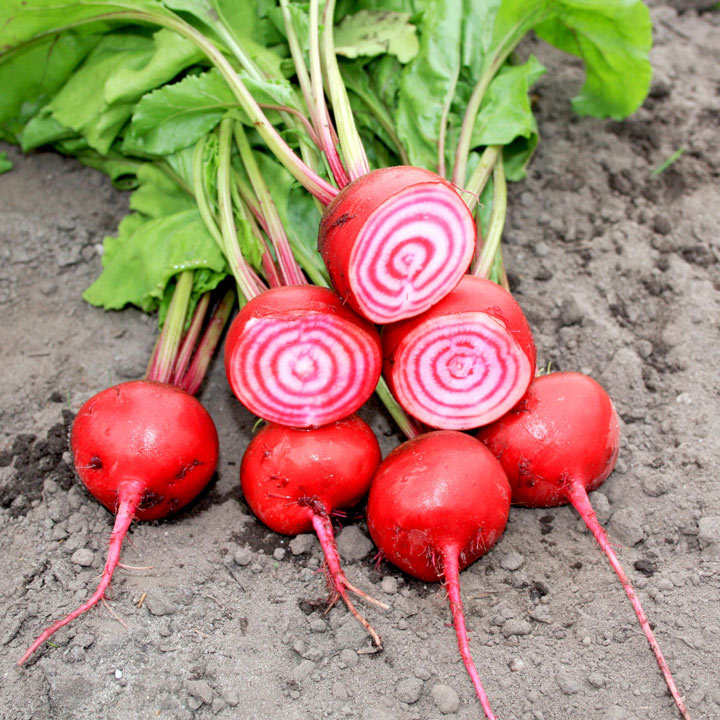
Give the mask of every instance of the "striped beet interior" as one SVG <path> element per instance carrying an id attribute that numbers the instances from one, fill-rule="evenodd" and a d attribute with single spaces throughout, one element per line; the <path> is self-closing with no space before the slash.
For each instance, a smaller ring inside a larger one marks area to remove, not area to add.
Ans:
<path id="1" fill-rule="evenodd" d="M 532 370 L 528 358 L 503 323 L 482 312 L 465 312 L 433 318 L 419 325 L 404 338 L 395 355 L 392 378 L 398 400 L 407 411 L 423 422 L 435 428 L 462 430 L 478 427 L 499 418 L 519 401 L 530 383 Z"/>
<path id="2" fill-rule="evenodd" d="M 463 201 L 455 191 L 442 182 L 417 184 L 393 196 L 375 210 L 364 225 L 353 248 L 349 266 L 349 282 L 362 315 L 377 323 L 384 324 L 417 315 L 430 307 L 455 287 L 469 265 L 474 252 L 476 232 L 472 217 Z"/>
<path id="3" fill-rule="evenodd" d="M 286 425 L 305 427 L 326 424 L 344 418 L 357 410 L 373 392 L 380 375 L 380 357 L 377 343 L 363 329 L 344 319 L 323 312 L 307 311 L 289 316 L 269 316 L 251 319 L 246 324 L 227 367 L 228 375 L 233 390 L 242 403 L 253 413 L 264 419 Z"/>

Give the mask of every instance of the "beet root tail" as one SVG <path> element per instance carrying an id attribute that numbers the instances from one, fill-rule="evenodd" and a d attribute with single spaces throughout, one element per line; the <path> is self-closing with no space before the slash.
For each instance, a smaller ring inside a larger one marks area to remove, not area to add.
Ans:
<path id="1" fill-rule="evenodd" d="M 331 523 L 328 517 L 314 513 L 312 518 L 313 526 L 323 549 L 328 572 L 334 592 L 342 598 L 348 610 L 359 623 L 363 626 L 370 637 L 375 647 L 379 649 L 383 648 L 382 639 L 368 621 L 357 609 L 347 593 L 351 592 L 362 599 L 383 609 L 388 609 L 387 605 L 379 601 L 352 585 L 347 579 L 341 567 Z"/>
<path id="2" fill-rule="evenodd" d="M 43 643 L 61 628 L 100 602 L 103 598 L 119 560 L 122 544 L 142 496 L 142 486 L 138 481 L 121 486 L 120 493 L 120 500 L 112 532 L 110 538 L 108 553 L 105 566 L 98 587 L 92 596 L 84 603 L 65 617 L 51 625 L 40 634 L 17 663 L 22 666 Z"/>
<path id="3" fill-rule="evenodd" d="M 488 698 L 483 686 L 471 655 L 465 621 L 462 601 L 460 591 L 458 556 L 457 551 L 453 548 L 447 548 L 443 554 L 443 572 L 459 649 L 462 658 L 484 712 L 488 720 L 497 720 L 496 716 L 491 709 Z"/>
<path id="4" fill-rule="evenodd" d="M 684 700 L 677 687 L 671 672 L 648 621 L 637 595 L 629 579 L 619 561 L 602 526 L 599 522 L 593 509 L 584 486 L 578 481 L 573 481 L 567 490 L 567 497 L 584 521 L 605 554 L 619 579 L 634 610 L 644 634 L 654 654 L 668 688 L 684 720 L 690 720 L 690 716 L 686 707 Z"/>

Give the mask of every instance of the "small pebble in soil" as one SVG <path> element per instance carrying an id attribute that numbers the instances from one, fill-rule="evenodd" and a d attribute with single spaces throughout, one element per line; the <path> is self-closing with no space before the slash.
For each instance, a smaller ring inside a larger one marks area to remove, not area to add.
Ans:
<path id="1" fill-rule="evenodd" d="M 614 513 L 610 522 L 610 531 L 611 537 L 626 546 L 631 547 L 636 545 L 642 541 L 644 537 L 643 516 L 636 508 L 625 507 Z"/>
<path id="2" fill-rule="evenodd" d="M 400 680 L 395 687 L 395 695 L 400 701 L 409 704 L 413 704 L 418 701 L 422 693 L 423 687 L 423 681 L 418 678 L 413 677 Z"/>
<path id="3" fill-rule="evenodd" d="M 599 672 L 593 672 L 588 675 L 587 679 L 589 684 L 593 687 L 597 689 L 603 688 L 606 684 L 605 679 Z"/>
<path id="4" fill-rule="evenodd" d="M 529 635 L 532 631 L 532 626 L 528 621 L 517 618 L 511 618 L 504 623 L 502 630 L 504 637 Z"/>
<path id="5" fill-rule="evenodd" d="M 274 549 L 273 554 L 274 559 L 278 561 L 282 561 L 285 558 L 286 552 L 285 548 L 279 547 Z"/>
<path id="6" fill-rule="evenodd" d="M 340 659 L 341 665 L 347 668 L 351 668 L 356 667 L 359 661 L 359 657 L 357 653 L 353 650 L 346 648 L 341 651 L 340 655 Z"/>
<path id="7" fill-rule="evenodd" d="M 565 670 L 560 670 L 556 677 L 557 684 L 563 694 L 568 695 L 572 695 L 579 692 L 579 684 L 576 679 Z"/>
<path id="8" fill-rule="evenodd" d="M 503 569 L 510 571 L 515 571 L 521 568 L 525 561 L 524 557 L 521 554 L 514 550 L 510 550 L 500 557 L 500 564 Z"/>
<path id="9" fill-rule="evenodd" d="M 296 536 L 290 541 L 289 546 L 291 553 L 295 556 L 310 552 L 316 543 L 316 536 L 313 534 L 305 533 Z"/>
<path id="10" fill-rule="evenodd" d="M 392 576 L 384 576 L 381 582 L 381 588 L 384 593 L 389 594 L 396 594 L 398 587 L 398 583 L 396 578 Z"/>
<path id="11" fill-rule="evenodd" d="M 342 559 L 348 562 L 352 562 L 360 560 L 367 556 L 373 548 L 373 544 L 370 540 L 360 529 L 357 525 L 351 525 L 343 528 L 337 537 L 337 547 Z"/>
<path id="12" fill-rule="evenodd" d="M 458 696 L 454 689 L 447 685 L 438 682 L 431 689 L 431 694 L 436 707 L 443 714 L 449 714 L 456 713 L 460 706 L 460 701 Z"/>
<path id="13" fill-rule="evenodd" d="M 93 563 L 94 557 L 94 553 L 90 550 L 86 548 L 80 548 L 74 552 L 70 561 L 82 567 L 90 567 Z"/>
<path id="14" fill-rule="evenodd" d="M 253 558 L 252 553 L 247 547 L 243 547 L 236 550 L 233 557 L 235 563 L 239 566 L 244 567 L 250 564 Z"/>
<path id="15" fill-rule="evenodd" d="M 509 661 L 508 666 L 511 672 L 521 672 L 525 668 L 525 664 L 523 660 L 518 657 L 514 657 Z"/>
<path id="16" fill-rule="evenodd" d="M 712 553 L 716 555 L 720 555 L 720 516 L 707 516 L 700 518 L 698 525 L 699 530 L 698 535 L 698 539 L 701 549 L 705 552 Z"/>

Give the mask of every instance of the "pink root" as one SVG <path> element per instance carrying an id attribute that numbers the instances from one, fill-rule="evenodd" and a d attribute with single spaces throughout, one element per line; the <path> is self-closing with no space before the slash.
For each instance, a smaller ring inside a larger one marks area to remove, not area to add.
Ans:
<path id="1" fill-rule="evenodd" d="M 312 518 L 313 526 L 323 549 L 328 572 L 333 589 L 343 600 L 349 611 L 365 629 L 371 638 L 374 646 L 380 649 L 383 647 L 381 638 L 371 625 L 358 611 L 348 596 L 348 591 L 353 593 L 362 599 L 383 609 L 387 610 L 388 606 L 365 593 L 351 584 L 347 579 L 342 569 L 331 523 L 328 517 L 314 512 Z"/>
<path id="2" fill-rule="evenodd" d="M 498 720 L 490 707 L 488 698 L 481 681 L 470 651 L 468 634 L 466 628 L 462 601 L 460 593 L 458 554 L 456 548 L 446 548 L 443 553 L 443 572 L 459 649 L 462 658 L 484 712 L 488 720 Z"/>
<path id="3" fill-rule="evenodd" d="M 120 501 L 110 539 L 106 563 L 98 586 L 91 598 L 64 618 L 56 622 L 41 633 L 17 663 L 22 666 L 34 652 L 49 638 L 61 628 L 91 608 L 103 599 L 115 568 L 118 563 L 123 540 L 133 519 L 135 511 L 140 503 L 143 491 L 142 484 L 137 481 L 121 485 L 119 492 Z"/>
<path id="4" fill-rule="evenodd" d="M 646 638 L 652 649 L 669 690 L 684 720 L 691 720 L 688 711 L 675 683 L 674 679 L 648 621 L 638 597 L 616 555 L 602 526 L 599 522 L 593 509 L 584 486 L 578 481 L 572 481 L 566 492 L 568 499 L 580 515 L 602 549 L 619 579 L 635 612 Z"/>

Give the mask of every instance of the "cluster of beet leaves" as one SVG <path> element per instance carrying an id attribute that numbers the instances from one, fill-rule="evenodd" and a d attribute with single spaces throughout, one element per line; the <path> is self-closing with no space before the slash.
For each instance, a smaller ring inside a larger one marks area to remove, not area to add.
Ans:
<path id="1" fill-rule="evenodd" d="M 108 388 L 84 403 L 72 425 L 71 446 L 77 474 L 90 492 L 116 516 L 100 586 L 86 603 L 42 632 L 20 660 L 23 664 L 53 633 L 103 599 L 131 521 L 163 518 L 193 500 L 209 481 L 218 461 L 218 437 L 211 418 L 195 397 L 237 299 L 240 308 L 225 338 L 225 367 L 232 390 L 248 409 L 266 422 L 245 451 L 241 468 L 242 493 L 260 521 L 286 535 L 314 530 L 322 545 L 333 600 L 341 598 L 380 649 L 383 641 L 350 598 L 384 606 L 350 583 L 339 564 L 331 515 L 367 500 L 367 528 L 384 557 L 414 578 L 445 582 L 461 655 L 487 718 L 495 718 L 469 651 L 458 573 L 492 548 L 504 531 L 511 503 L 540 508 L 570 503 L 580 512 L 623 584 L 681 715 L 689 716 L 642 608 L 587 499 L 615 467 L 620 426 L 610 398 L 595 381 L 577 373 L 536 374 L 536 352 L 529 325 L 509 291 L 500 244 L 506 212 L 506 180 L 520 180 L 539 138 L 528 91 L 545 70 L 533 55 L 521 60 L 515 50 L 528 31 L 583 60 L 587 80 L 573 102 L 578 113 L 622 118 L 636 109 L 648 90 L 651 27 L 644 4 L 617 0 L 464 3 L 460 0 L 388 0 L 237 3 L 230 0 L 9 0 L 0 11 L 0 137 L 29 150 L 48 145 L 108 174 L 117 186 L 132 190 L 131 213 L 104 245 L 103 272 L 84 297 L 110 310 L 133 304 L 148 312 L 158 311 L 162 329 L 144 379 Z M 354 414 L 375 391 L 409 440 L 382 459 L 370 427 Z"/>

